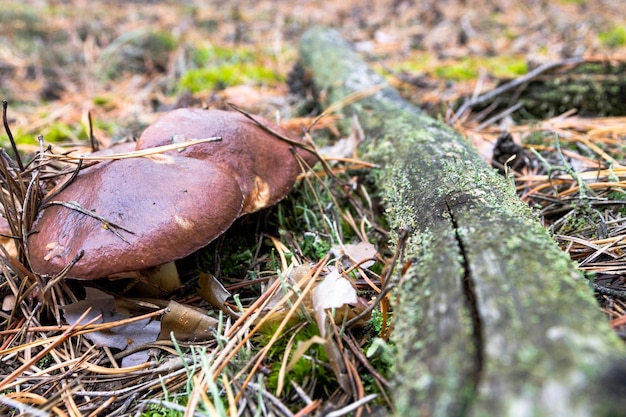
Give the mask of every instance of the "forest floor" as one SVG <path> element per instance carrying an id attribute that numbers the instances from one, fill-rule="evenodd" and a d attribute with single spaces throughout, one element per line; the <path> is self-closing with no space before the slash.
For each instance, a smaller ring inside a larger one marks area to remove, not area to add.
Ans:
<path id="1" fill-rule="evenodd" d="M 88 145 L 90 133 L 103 145 L 135 138 L 164 111 L 180 107 L 228 108 L 230 102 L 249 112 L 277 120 L 296 135 L 317 115 L 290 75 L 297 63 L 300 34 L 314 25 L 334 27 L 411 102 L 452 125 L 473 142 L 490 164 L 498 138 L 508 131 L 526 164 L 498 159 L 518 189 L 520 197 L 532 205 L 558 242 L 594 281 L 599 304 L 618 333 L 626 338 L 626 254 L 626 141 L 626 114 L 583 114 L 574 105 L 541 115 L 514 104 L 494 118 L 469 110 L 455 117 L 460 104 L 543 65 L 577 57 L 619 64 L 626 56 L 626 17 L 621 0 L 513 1 L 509 0 L 389 1 L 200 1 L 4 1 L 0 12 L 0 99 L 8 101 L 7 122 L 23 154 L 38 152 L 38 137 L 59 148 Z M 168 369 L 160 384 L 144 385 L 145 371 L 136 369 L 134 379 L 103 370 L 118 367 L 115 349 L 96 355 L 88 343 L 58 334 L 54 317 L 60 317 L 59 309 L 49 308 L 47 318 L 31 304 L 18 311 L 3 305 L 0 354 L 3 386 L 12 400 L 1 404 L 19 410 L 15 402 L 60 415 L 67 413 L 122 415 L 132 413 L 182 415 L 184 407 L 213 412 L 243 410 L 254 415 L 257 400 L 279 415 L 343 408 L 370 402 L 369 392 L 379 393 L 375 406 L 386 410 L 392 405 L 384 399 L 391 370 L 380 352 L 389 348 L 385 314 L 375 327 L 337 340 L 352 347 L 351 359 L 336 355 L 371 372 L 363 381 L 341 381 L 341 372 L 329 365 L 329 357 L 316 350 L 320 364 L 290 367 L 292 374 L 285 379 L 289 351 L 296 342 L 285 337 L 281 348 L 259 356 L 260 349 L 245 351 L 257 362 L 256 373 L 239 365 L 217 371 L 211 364 L 181 373 Z M 393 252 L 386 246 L 384 224 L 366 192 L 356 197 L 343 189 L 338 196 L 350 207 L 334 215 L 305 221 L 311 230 L 283 216 L 302 212 L 299 203 L 287 203 L 235 225 L 238 231 L 255 228 L 252 239 L 239 239 L 229 246 L 221 240 L 211 248 L 204 265 L 219 266 L 213 273 L 234 293 L 247 276 L 268 281 L 262 271 L 272 266 L 284 272 L 296 257 L 301 263 L 322 261 L 335 242 L 318 242 L 327 226 L 343 228 L 349 244 L 371 240 L 376 244 L 378 265 L 356 280 L 374 294 L 382 283 Z M 367 183 L 367 163 L 334 167 L 355 190 Z M 334 143 L 352 133 L 337 131 L 330 117 L 310 134 L 325 144 Z M 0 289 L 2 298 L 24 291 L 6 267 Z M 171 343 L 161 352 L 188 358 L 207 351 Z M 294 196 L 314 206 L 328 184 L 313 186 L 313 197 L 300 187 Z M 244 308 L 267 289 L 264 285 L 240 294 Z M 59 380 L 71 374 L 83 381 L 56 388 L 43 375 Z M 183 290 L 170 297 L 182 303 L 207 306 Z M 319 342 L 304 325 L 290 323 L 312 345 Z M 265 328 L 253 342 L 273 345 L 272 332 Z M 33 331 L 17 333 L 27 312 L 31 314 Z M 237 258 L 226 262 L 219 252 L 224 246 L 237 253 Z M 280 381 L 263 381 L 258 374 L 280 372 Z M 56 293 L 71 304 L 72 284 Z M 216 343 L 227 360 L 233 359 L 219 337 Z M 134 384 L 141 387 L 135 396 L 124 390 Z M 10 146 L 6 131 L 0 135 L 3 147 Z M 336 202 L 337 195 L 328 195 L 320 200 Z M 271 231 L 259 232 L 260 225 L 268 224 Z M 292 375 L 314 371 L 316 376 Z"/>

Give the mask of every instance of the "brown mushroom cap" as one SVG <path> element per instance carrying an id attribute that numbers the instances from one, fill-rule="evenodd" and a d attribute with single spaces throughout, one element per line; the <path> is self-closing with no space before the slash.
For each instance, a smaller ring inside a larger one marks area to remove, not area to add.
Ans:
<path id="1" fill-rule="evenodd" d="M 85 253 L 70 271 L 66 277 L 80 279 L 94 279 L 118 273 L 144 269 L 187 256 L 207 244 L 226 230 L 240 214 L 243 198 L 237 182 L 228 171 L 204 161 L 168 155 L 156 155 L 147 157 L 106 161 L 82 170 L 77 178 L 56 196 L 52 200 L 78 205 L 112 224 L 108 225 L 100 220 L 71 208 L 56 204 L 47 206 L 39 215 L 28 238 L 29 258 L 32 269 L 39 274 L 58 274 L 81 250 Z M 116 229 L 115 224 L 131 231 Z"/>
<path id="2" fill-rule="evenodd" d="M 287 196 L 302 169 L 294 155 L 295 151 L 311 165 L 317 161 L 314 155 L 307 151 L 299 149 L 263 129 L 239 112 L 182 108 L 166 113 L 144 131 L 137 142 L 137 149 L 145 149 L 170 144 L 174 141 L 180 141 L 213 137 L 221 137 L 221 141 L 204 143 L 187 147 L 180 152 L 172 151 L 182 156 L 205 160 L 229 169 L 237 180 L 244 196 L 244 206 L 241 214 L 250 213 L 272 205 Z M 253 116 L 260 122 L 275 131 L 295 141 L 303 142 L 293 137 L 286 131 L 259 116 Z"/>

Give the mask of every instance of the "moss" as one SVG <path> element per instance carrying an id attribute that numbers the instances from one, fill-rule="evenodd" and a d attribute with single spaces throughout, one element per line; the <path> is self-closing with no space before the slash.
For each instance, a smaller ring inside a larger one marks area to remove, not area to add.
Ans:
<path id="1" fill-rule="evenodd" d="M 324 239 L 321 239 L 318 233 L 309 232 L 303 234 L 303 242 L 300 247 L 301 249 L 302 255 L 310 259 L 316 260 L 321 259 L 330 251 L 331 247 L 330 242 Z"/>
<path id="2" fill-rule="evenodd" d="M 449 80 L 460 81 L 474 79 L 478 77 L 478 68 L 473 60 L 466 58 L 458 62 L 438 67 L 433 72 L 436 77 Z"/>
<path id="3" fill-rule="evenodd" d="M 598 37 L 602 44 L 610 48 L 617 48 L 626 45 L 626 27 L 622 26 L 617 26 L 599 34 Z"/>
<path id="4" fill-rule="evenodd" d="M 522 57 L 513 57 L 499 56 L 497 57 L 490 57 L 486 63 L 486 69 L 495 76 L 499 78 L 513 78 L 528 73 L 528 66 L 526 60 Z"/>
<path id="5" fill-rule="evenodd" d="M 461 81 L 473 79 L 477 78 L 481 69 L 498 78 L 513 78 L 525 74 L 528 70 L 526 60 L 522 57 L 509 57 L 505 56 L 487 57 L 467 57 L 457 61 L 439 62 L 435 60 L 428 54 L 421 54 L 414 57 L 409 61 L 400 63 L 393 67 L 397 71 L 419 72 L 427 73 L 438 78 L 449 80 Z"/>
<path id="6" fill-rule="evenodd" d="M 44 35 L 41 16 L 35 8 L 21 6 L 13 4 L 14 5 L 4 6 L 0 10 L 0 25 L 11 28 L 11 33 L 25 38 L 28 37 L 40 37 Z"/>
<path id="7" fill-rule="evenodd" d="M 435 59 L 432 55 L 428 53 L 424 53 L 420 52 L 419 54 L 415 54 L 411 55 L 409 60 L 400 62 L 396 64 L 392 67 L 395 71 L 406 72 L 411 72 L 415 73 L 428 72 L 433 68 Z"/>
<path id="8" fill-rule="evenodd" d="M 88 134 L 84 125 L 80 124 L 73 126 L 63 122 L 55 122 L 43 128 L 40 133 L 46 142 L 62 142 L 69 139 L 73 141 L 83 141 L 88 139 Z"/>
<path id="9" fill-rule="evenodd" d="M 117 101 L 106 95 L 100 95 L 93 98 L 92 101 L 94 105 L 99 107 L 105 111 L 112 111 L 116 109 L 118 105 Z M 108 126 L 112 123 L 105 122 L 97 117 L 95 120 L 96 125 L 99 125 L 99 127 Z M 111 131 L 108 127 L 106 131 Z"/>
<path id="10" fill-rule="evenodd" d="M 281 80 L 281 76 L 273 70 L 257 64 L 249 63 L 228 63 L 205 68 L 201 68 L 187 71 L 181 78 L 179 82 L 179 89 L 196 93 L 196 92 L 207 91 L 218 89 L 222 89 L 229 86 L 252 82 L 252 83 L 259 84 L 274 82 Z"/>
<path id="11" fill-rule="evenodd" d="M 37 144 L 37 136 L 42 135 L 45 142 L 52 143 L 67 141 L 84 141 L 88 139 L 88 133 L 86 129 L 82 124 L 74 125 L 70 125 L 66 123 L 57 121 L 43 127 L 42 130 L 35 132 L 24 131 L 23 129 L 12 129 L 12 135 L 17 144 L 25 144 L 30 145 Z M 7 147 L 9 142 L 7 134 L 0 134 L 0 143 L 3 147 Z"/>
<path id="12" fill-rule="evenodd" d="M 108 98 L 103 96 L 95 96 L 92 100 L 93 103 L 98 106 L 106 106 L 111 103 L 111 99 Z"/>
<path id="13" fill-rule="evenodd" d="M 270 67 L 266 61 L 262 51 L 253 51 L 245 47 L 233 48 L 219 47 L 211 45 L 194 49 L 191 54 L 192 68 L 181 77 L 178 84 L 178 90 L 196 92 L 220 89 L 230 86 L 245 83 L 263 84 L 280 81 L 284 78 Z"/>
<path id="14" fill-rule="evenodd" d="M 175 49 L 177 45 L 177 42 L 174 36 L 168 32 L 151 32 L 144 36 L 138 44 L 138 46 L 147 52 L 157 55 L 167 54 Z"/>
<path id="15" fill-rule="evenodd" d="M 514 400 L 523 406 L 548 407 L 550 402 L 542 402 L 555 384 L 574 393 L 577 401 L 572 408 L 591 400 L 584 392 L 584 382 L 578 386 L 571 379 L 571 374 L 581 374 L 580 367 L 598 360 L 610 352 L 624 352 L 621 343 L 601 316 L 594 299 L 571 260 L 560 250 L 526 205 L 519 200 L 510 184 L 487 165 L 458 133 L 407 105 L 388 87 L 342 111 L 346 114 L 358 114 L 366 135 L 378 141 L 369 154 L 381 168 L 377 176 L 391 228 L 396 230 L 393 240 L 403 225 L 413 226 L 413 232 L 406 246 L 404 256 L 415 261 L 400 279 L 395 310 L 398 319 L 395 331 L 398 371 L 395 399 L 398 415 L 419 411 L 430 415 L 503 415 Z M 319 87 L 325 89 L 330 102 L 382 82 L 378 75 L 367 70 L 360 57 L 352 54 L 333 33 L 310 31 L 301 44 L 302 55 L 307 57 Z M 563 350 L 562 340 L 553 337 L 560 327 L 566 329 L 572 344 Z M 580 342 L 586 333 L 594 341 Z"/>
<path id="16" fill-rule="evenodd" d="M 330 394 L 337 385 L 333 372 L 327 366 L 323 366 L 329 362 L 325 347 L 319 344 L 312 344 L 307 353 L 307 357 L 301 357 L 287 374 L 284 389 L 287 394 L 294 388 L 288 381 L 293 381 L 302 386 L 307 379 L 314 375 L 320 379 L 315 388 L 327 391 L 326 395 Z M 278 338 L 268 351 L 266 360 L 273 371 L 265 380 L 267 390 L 273 393 L 276 389 L 283 359 L 288 346 L 291 334 L 287 333 L 282 337 Z M 253 336 L 253 340 L 261 346 L 266 346 L 275 333 L 279 324 L 279 321 L 269 321 L 262 325 L 258 332 Z M 309 323 L 299 330 L 293 341 L 292 349 L 300 342 L 304 342 L 320 334 L 315 323 Z"/>
<path id="17" fill-rule="evenodd" d="M 244 48 L 229 48 L 211 45 L 194 49 L 192 53 L 192 61 L 195 66 L 200 67 L 217 63 L 224 63 L 228 62 L 232 63 L 241 62 L 254 62 L 255 54 L 250 49 Z"/>

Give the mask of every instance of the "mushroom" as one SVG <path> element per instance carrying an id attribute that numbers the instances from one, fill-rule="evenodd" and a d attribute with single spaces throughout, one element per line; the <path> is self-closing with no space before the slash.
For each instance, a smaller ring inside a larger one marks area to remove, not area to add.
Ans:
<path id="1" fill-rule="evenodd" d="M 227 170 L 209 162 L 172 155 L 157 154 L 152 156 L 105 161 L 82 170 L 70 184 L 45 204 L 34 224 L 28 238 L 29 260 L 32 269 L 39 274 L 58 274 L 75 260 L 78 254 L 82 254 L 65 277 L 79 279 L 95 279 L 123 272 L 136 271 L 163 264 L 186 256 L 206 245 L 226 230 L 239 217 L 244 200 L 238 183 Z"/>
<path id="2" fill-rule="evenodd" d="M 204 143 L 188 147 L 181 151 L 171 151 L 170 153 L 211 162 L 229 170 L 238 182 L 244 196 L 243 214 L 251 213 L 270 206 L 281 200 L 289 193 L 302 169 L 294 154 L 301 156 L 309 166 L 317 162 L 317 157 L 311 152 L 298 148 L 258 125 L 240 112 L 182 108 L 166 113 L 142 133 L 137 142 L 137 149 L 145 149 L 181 141 L 211 137 L 221 137 L 221 141 Z M 289 133 L 261 117 L 254 116 L 255 120 L 293 142 L 304 144 L 302 140 L 292 137 Z"/>

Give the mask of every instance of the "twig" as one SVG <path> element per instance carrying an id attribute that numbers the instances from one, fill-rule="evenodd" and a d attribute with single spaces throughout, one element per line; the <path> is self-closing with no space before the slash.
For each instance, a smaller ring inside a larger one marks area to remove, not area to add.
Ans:
<path id="1" fill-rule="evenodd" d="M 342 339 L 345 340 L 353 352 L 355 356 L 367 370 L 387 388 L 391 388 L 390 382 L 379 373 L 377 371 L 370 363 L 364 355 L 362 349 L 358 345 L 353 335 L 344 333 Z"/>
<path id="2" fill-rule="evenodd" d="M 298 147 L 307 151 L 317 156 L 322 159 L 317 153 L 315 149 L 309 144 L 303 143 L 288 137 L 280 133 L 263 123 L 258 120 L 252 115 L 233 103 L 226 103 L 233 109 L 252 121 L 255 124 L 267 132 L 288 143 L 294 146 Z"/>
<path id="3" fill-rule="evenodd" d="M 37 215 L 37 207 L 39 203 L 39 171 L 36 171 L 32 177 L 27 187 L 22 204 L 22 211 L 20 220 L 21 226 L 21 230 L 19 242 L 21 244 L 23 252 L 23 258 L 21 261 L 29 260 L 30 256 L 28 246 L 28 233 Z"/>
<path id="4" fill-rule="evenodd" d="M 378 394 L 371 394 L 358 400 L 347 406 L 329 413 L 324 416 L 328 417 L 340 417 L 345 415 L 353 411 L 369 402 L 378 397 Z"/>
<path id="5" fill-rule="evenodd" d="M 18 165 L 21 172 L 25 171 L 24 170 L 24 166 L 19 153 L 13 136 L 8 123 L 7 113 L 8 103 L 6 100 L 2 100 L 3 110 L 3 121 L 4 127 L 11 144 L 13 151 L 15 155 L 15 159 Z"/>
<path id="6" fill-rule="evenodd" d="M 4 395 L 0 395 L 0 402 L 19 411 L 21 415 L 27 415 L 35 417 L 48 417 L 51 415 L 47 412 L 43 411 L 24 403 L 20 401 L 15 400 Z"/>
<path id="7" fill-rule="evenodd" d="M 122 230 L 130 234 L 134 234 L 135 233 L 124 227 L 111 222 L 102 217 L 82 207 L 78 202 L 74 201 L 65 202 L 63 201 L 51 201 L 44 204 L 43 208 L 53 205 L 59 205 L 78 212 L 87 216 L 91 217 L 100 221 L 105 229 L 109 230 L 122 240 L 127 243 L 129 243 L 127 239 L 122 236 L 116 229 Z"/>
<path id="8" fill-rule="evenodd" d="M 595 291 L 596 291 L 601 294 L 616 298 L 622 300 L 626 300 L 626 291 L 622 290 L 618 290 L 605 287 L 594 282 L 592 285 Z"/>
<path id="9" fill-rule="evenodd" d="M 473 99 L 470 99 L 464 102 L 453 117 L 457 120 L 461 119 L 464 113 L 470 108 L 483 103 L 505 92 L 518 87 L 543 73 L 558 67 L 569 65 L 576 65 L 585 62 L 584 58 L 577 57 L 556 62 L 544 64 L 536 68 L 523 76 L 517 78 Z"/>
<path id="10" fill-rule="evenodd" d="M 84 255 L 84 250 L 82 250 L 77 254 L 76 254 L 72 260 L 57 274 L 51 279 L 47 283 L 43 290 L 43 294 L 45 294 L 66 276 L 66 275 L 74 266 Z"/>
<path id="11" fill-rule="evenodd" d="M 55 197 L 70 184 L 71 184 L 78 175 L 78 174 L 81 169 L 83 164 L 83 160 L 82 159 L 78 161 L 78 162 L 75 169 L 73 170 L 71 175 L 68 179 L 53 190 L 51 192 L 47 197 L 46 195 L 46 200 L 50 200 Z"/>
<path id="12" fill-rule="evenodd" d="M 247 382 L 247 386 L 254 389 L 258 392 L 265 398 L 271 402 L 277 409 L 281 411 L 284 416 L 292 417 L 293 413 L 277 398 L 271 394 L 260 385 L 252 382 Z"/>
<path id="13" fill-rule="evenodd" d="M 98 151 L 100 147 L 99 143 L 94 136 L 93 131 L 93 126 L 91 113 L 90 110 L 87 114 L 88 118 L 89 133 L 89 137 L 91 146 L 93 152 Z"/>
<path id="14" fill-rule="evenodd" d="M 226 103 L 232 108 L 240 113 L 249 119 L 262 129 L 280 139 L 294 146 L 302 149 L 314 155 L 318 159 L 327 175 L 335 179 L 336 177 L 328 163 L 319 153 L 315 145 L 312 141 L 308 144 L 292 139 L 278 132 L 257 120 L 254 116 L 232 103 Z"/>
<path id="15" fill-rule="evenodd" d="M 490 118 L 483 122 L 478 126 L 474 130 L 479 131 L 504 118 L 515 112 L 523 106 L 523 102 L 519 102 L 498 114 Z"/>
<path id="16" fill-rule="evenodd" d="M 181 143 L 176 143 L 167 145 L 163 145 L 151 148 L 127 152 L 123 152 L 115 154 L 93 156 L 93 155 L 74 156 L 67 154 L 45 154 L 49 158 L 67 161 L 76 161 L 81 160 L 94 161 L 111 160 L 135 158 L 161 154 L 165 152 L 184 149 L 190 146 L 204 143 L 221 141 L 222 137 L 208 137 L 210 138 L 191 139 Z"/>
<path id="17" fill-rule="evenodd" d="M 89 313 L 90 309 L 87 309 L 77 320 L 77 321 L 58 337 L 56 341 L 55 341 L 43 349 L 36 355 L 15 370 L 9 375 L 4 378 L 0 383 L 0 390 L 4 389 L 9 384 L 33 364 L 37 362 L 55 348 L 65 341 L 74 331 L 79 325 L 81 321 L 85 319 Z M 91 324 L 100 318 L 96 317 L 85 324 L 87 325 Z"/>

